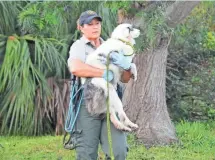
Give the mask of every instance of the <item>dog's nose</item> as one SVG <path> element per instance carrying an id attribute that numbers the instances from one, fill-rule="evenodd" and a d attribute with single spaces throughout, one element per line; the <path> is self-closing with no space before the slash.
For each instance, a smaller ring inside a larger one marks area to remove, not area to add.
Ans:
<path id="1" fill-rule="evenodd" d="M 140 30 L 139 29 L 135 29 L 133 33 L 134 33 L 133 39 L 134 38 L 135 38 L 139 37 L 140 33 Z"/>

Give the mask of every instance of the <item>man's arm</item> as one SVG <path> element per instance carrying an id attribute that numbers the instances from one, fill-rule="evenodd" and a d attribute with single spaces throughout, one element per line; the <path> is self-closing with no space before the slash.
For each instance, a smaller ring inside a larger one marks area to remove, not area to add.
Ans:
<path id="1" fill-rule="evenodd" d="M 132 76 L 132 74 L 130 70 L 128 71 L 124 70 L 121 77 L 121 82 L 126 83 L 128 83 L 130 79 Z"/>
<path id="2" fill-rule="evenodd" d="M 93 67 L 92 66 L 85 63 L 80 60 L 76 59 L 71 59 L 68 65 L 68 66 L 71 73 L 79 77 L 102 77 L 104 73 L 104 70 L 102 69 L 97 68 Z"/>
<path id="3" fill-rule="evenodd" d="M 102 77 L 104 73 L 104 70 L 102 69 L 97 68 L 93 67 L 92 66 L 85 63 L 80 60 L 76 59 L 72 59 L 69 64 L 69 69 L 71 73 L 79 77 Z M 122 75 L 121 78 L 121 82 L 125 83 L 129 83 L 128 82 L 132 76 L 132 73 L 129 71 L 124 70 Z"/>

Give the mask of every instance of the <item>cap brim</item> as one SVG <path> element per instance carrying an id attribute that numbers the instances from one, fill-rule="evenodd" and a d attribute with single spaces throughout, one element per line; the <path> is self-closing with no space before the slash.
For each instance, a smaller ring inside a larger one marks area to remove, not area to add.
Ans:
<path id="1" fill-rule="evenodd" d="M 102 18 L 99 16 L 94 15 L 89 17 L 88 17 L 86 21 L 85 19 L 85 24 L 89 24 L 93 19 L 99 19 L 97 20 L 102 21 Z"/>

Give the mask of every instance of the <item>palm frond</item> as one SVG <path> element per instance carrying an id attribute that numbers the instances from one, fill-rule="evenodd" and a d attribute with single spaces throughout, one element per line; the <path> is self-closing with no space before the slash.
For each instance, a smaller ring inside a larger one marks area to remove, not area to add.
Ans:
<path id="1" fill-rule="evenodd" d="M 6 52 L 3 64 L 0 73 L 1 80 L 0 87 L 0 92 L 4 92 L 5 95 L 2 104 L 1 112 L 0 110 L 1 115 L 5 115 L 2 121 L 1 132 L 6 133 L 4 132 L 12 133 L 16 134 L 23 130 L 28 125 L 31 123 L 33 110 L 33 98 L 35 94 L 34 90 L 36 85 L 35 85 L 31 75 L 32 67 L 32 63 L 30 59 L 30 54 L 26 40 L 18 40 L 16 36 L 10 36 L 7 41 Z"/>
<path id="2" fill-rule="evenodd" d="M 51 95 L 47 96 L 43 91 L 43 88 L 39 88 L 37 89 L 36 98 L 36 109 L 35 114 L 39 117 L 43 119 L 46 119 L 46 124 L 49 123 L 55 126 L 55 132 L 57 135 L 62 133 L 64 126 L 64 122 L 66 117 L 66 113 L 69 103 L 69 97 L 68 95 L 70 91 L 70 82 L 65 80 L 60 80 L 53 77 L 49 77 L 47 80 L 48 85 L 50 89 Z M 39 121 L 38 124 L 39 126 L 43 126 L 43 122 Z M 44 133 L 44 130 L 41 130 L 40 133 Z"/>
<path id="3" fill-rule="evenodd" d="M 98 12 L 101 16 L 102 18 L 103 16 L 102 27 L 102 36 L 105 40 L 106 39 L 110 37 L 113 30 L 117 25 L 117 15 L 116 17 L 117 13 L 113 11 L 112 11 L 108 8 L 105 7 L 105 3 L 100 3 L 102 4 L 98 5 Z M 104 18 L 107 17 L 109 18 Z"/>
<path id="4" fill-rule="evenodd" d="M 25 6 L 25 2 L 12 2 L 6 1 L 8 2 L 0 1 L 0 17 L 1 21 L 0 26 L 0 34 L 9 35 L 10 35 L 14 34 L 17 30 L 16 20 L 17 16 L 21 10 L 21 8 L 24 4 Z"/>
<path id="5" fill-rule="evenodd" d="M 6 43 L 7 37 L 2 35 L 0 35 L 0 67 L 1 69 L 1 65 L 3 61 L 4 57 L 4 55 L 6 47 Z"/>
<path id="6" fill-rule="evenodd" d="M 63 77 L 65 65 L 65 54 L 66 53 L 62 54 L 67 46 L 62 42 L 50 38 L 48 39 L 39 37 L 35 37 L 28 35 L 21 37 L 15 35 L 8 37 L 6 49 L 4 60 L 0 72 L 0 93 L 4 94 L 0 109 L 0 114 L 5 116 L 2 116 L 2 121 L 1 132 L 11 134 L 27 134 L 31 135 L 40 134 L 46 132 L 51 132 L 51 125 L 52 121 L 45 123 L 43 122 L 48 119 L 48 114 L 52 112 L 54 108 L 50 108 L 44 113 L 47 113 L 45 116 L 37 113 L 41 110 L 36 107 L 41 107 L 44 105 L 35 105 L 35 99 L 36 93 L 42 95 L 46 99 L 51 99 L 52 94 L 49 86 L 46 80 L 49 76 Z M 34 44 L 35 50 L 31 54 L 29 47 L 30 42 Z M 33 60 L 32 57 L 37 57 Z M 40 93 L 37 91 L 40 90 Z M 45 101 L 42 101 L 43 104 Z"/>

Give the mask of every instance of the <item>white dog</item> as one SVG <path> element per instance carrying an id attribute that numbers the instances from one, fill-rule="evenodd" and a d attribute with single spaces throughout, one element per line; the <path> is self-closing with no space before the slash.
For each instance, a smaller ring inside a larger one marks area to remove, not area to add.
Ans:
<path id="1" fill-rule="evenodd" d="M 86 63 L 97 68 L 106 69 L 106 65 L 102 61 L 107 59 L 109 52 L 115 51 L 120 52 L 122 49 L 125 57 L 131 62 L 134 55 L 134 51 L 133 46 L 135 43 L 134 38 L 137 38 L 141 32 L 137 29 L 133 28 L 131 24 L 119 24 L 114 30 L 110 38 L 97 48 L 95 52 L 91 53 L 87 58 Z M 137 124 L 132 123 L 128 118 L 124 112 L 122 103 L 117 94 L 116 89 L 117 84 L 120 80 L 123 70 L 119 67 L 111 63 L 109 65 L 109 70 L 112 70 L 114 74 L 114 78 L 109 84 L 109 91 L 110 117 L 111 121 L 117 129 L 128 131 L 131 131 L 131 128 L 138 128 Z M 84 91 L 86 106 L 89 112 L 93 115 L 98 115 L 106 113 L 107 109 L 106 100 L 108 95 L 107 82 L 104 78 L 90 78 L 88 79 L 82 78 L 82 83 L 84 83 Z M 131 71 L 136 81 L 137 75 L 136 65 L 132 63 Z"/>

